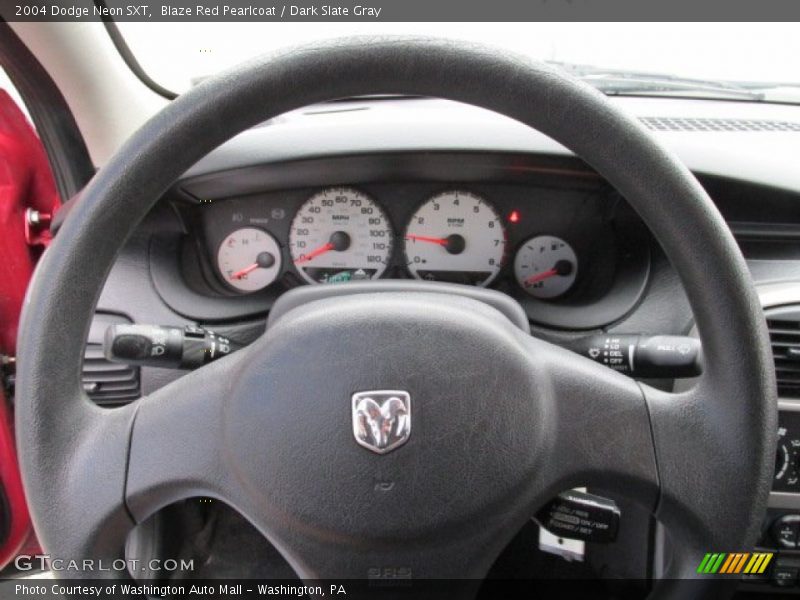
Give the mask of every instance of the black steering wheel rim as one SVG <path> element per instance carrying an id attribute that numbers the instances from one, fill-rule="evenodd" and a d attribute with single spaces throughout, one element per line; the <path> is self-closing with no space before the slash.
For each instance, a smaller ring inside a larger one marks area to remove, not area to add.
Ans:
<path id="1" fill-rule="evenodd" d="M 646 487 L 660 487 L 655 512 L 687 550 L 674 558 L 667 576 L 681 578 L 693 576 L 698 552 L 747 550 L 756 540 L 771 481 L 777 419 L 774 375 L 765 323 L 744 259 L 719 212 L 691 173 L 640 124 L 620 111 L 599 92 L 550 67 L 471 44 L 416 38 L 357 38 L 307 46 L 253 61 L 211 79 L 178 98 L 135 133 L 89 184 L 40 264 L 28 295 L 18 338 L 17 431 L 23 477 L 36 529 L 45 548 L 58 557 L 117 557 L 122 551 L 121 538 L 140 517 L 130 479 L 133 428 L 147 422 L 137 404 L 108 412 L 93 406 L 82 391 L 79 373 L 83 347 L 99 293 L 120 248 L 154 203 L 178 177 L 213 148 L 253 125 L 293 109 L 334 98 L 382 93 L 398 93 L 441 97 L 490 109 L 518 120 L 556 139 L 591 165 L 627 199 L 658 239 L 683 283 L 692 308 L 707 359 L 705 374 L 691 392 L 671 395 L 642 387 L 656 467 Z M 607 380 L 598 370 L 580 373 L 595 389 Z M 220 380 L 234 367 L 223 365 L 205 377 Z M 625 385 L 611 377 L 609 386 Z"/>

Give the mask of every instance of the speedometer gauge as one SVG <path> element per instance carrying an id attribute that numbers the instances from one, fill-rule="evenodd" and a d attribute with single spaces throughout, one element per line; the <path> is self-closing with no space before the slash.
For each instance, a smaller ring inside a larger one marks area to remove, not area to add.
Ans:
<path id="1" fill-rule="evenodd" d="M 354 189 L 348 188 L 330 188 L 315 194 L 301 206 L 294 218 L 290 227 L 289 246 L 293 262 L 299 274 L 310 283 L 328 283 L 376 279 L 385 271 L 389 260 L 393 243 L 393 233 L 386 214 L 370 197 Z"/>
<path id="2" fill-rule="evenodd" d="M 501 219 L 493 207 L 476 194 L 464 191 L 448 191 L 434 196 L 421 206 L 411 218 L 405 234 L 405 252 L 409 271 L 418 279 L 459 283 L 484 286 L 491 282 L 499 273 L 505 253 L 506 238 Z"/>

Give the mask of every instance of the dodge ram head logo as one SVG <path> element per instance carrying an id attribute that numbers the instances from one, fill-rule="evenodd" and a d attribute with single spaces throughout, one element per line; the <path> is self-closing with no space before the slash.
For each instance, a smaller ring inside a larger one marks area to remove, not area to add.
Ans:
<path id="1" fill-rule="evenodd" d="M 411 411 L 410 396 L 406 391 L 384 390 L 357 392 L 352 397 L 352 419 L 354 436 L 358 444 L 378 454 L 384 454 L 401 446 L 408 440 L 411 429 Z"/>

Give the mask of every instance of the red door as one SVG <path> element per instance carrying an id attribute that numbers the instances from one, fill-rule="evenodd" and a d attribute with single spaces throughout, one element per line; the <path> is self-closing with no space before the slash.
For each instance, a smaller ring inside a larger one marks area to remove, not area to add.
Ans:
<path id="1" fill-rule="evenodd" d="M 60 204 L 49 163 L 42 144 L 24 114 L 5 90 L 0 89 L 0 354 L 3 358 L 3 384 L 0 388 L 0 569 L 10 562 L 26 543 L 35 544 L 31 537 L 31 525 L 20 477 L 13 433 L 13 405 L 8 393 L 13 382 L 13 371 L 18 323 L 24 295 L 37 259 L 50 238 L 47 226 L 50 216 Z"/>

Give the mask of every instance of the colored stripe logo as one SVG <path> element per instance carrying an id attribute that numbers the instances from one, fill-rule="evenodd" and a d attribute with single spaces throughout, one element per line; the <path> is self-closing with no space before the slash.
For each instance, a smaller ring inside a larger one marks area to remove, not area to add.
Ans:
<path id="1" fill-rule="evenodd" d="M 704 557 L 697 569 L 697 573 L 706 574 L 763 574 L 773 557 L 773 553 L 707 553 Z"/>

